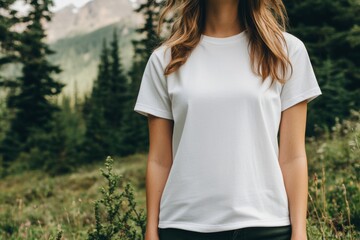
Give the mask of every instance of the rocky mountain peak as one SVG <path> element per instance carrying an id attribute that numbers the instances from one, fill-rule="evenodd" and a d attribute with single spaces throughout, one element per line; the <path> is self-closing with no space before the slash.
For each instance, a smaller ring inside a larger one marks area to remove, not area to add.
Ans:
<path id="1" fill-rule="evenodd" d="M 108 25 L 125 19 L 132 23 L 137 21 L 133 9 L 131 0 L 93 0 L 78 8 L 72 4 L 71 4 L 57 11 L 53 14 L 52 21 L 46 24 L 45 27 L 47 31 L 47 41 L 50 43 L 62 38 L 87 33 Z"/>

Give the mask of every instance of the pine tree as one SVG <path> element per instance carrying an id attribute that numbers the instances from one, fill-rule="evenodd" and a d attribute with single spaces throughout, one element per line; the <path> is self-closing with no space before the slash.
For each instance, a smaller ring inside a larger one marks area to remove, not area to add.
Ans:
<path id="1" fill-rule="evenodd" d="M 108 155 L 113 155 L 110 152 L 109 139 L 108 139 L 110 125 L 109 127 L 105 117 L 106 107 L 108 104 L 108 99 L 111 94 L 110 90 L 111 86 L 111 72 L 109 54 L 109 49 L 107 45 L 106 39 L 103 39 L 103 45 L 98 68 L 98 75 L 94 82 L 90 97 L 86 99 L 84 113 L 86 125 L 86 131 L 82 149 L 83 155 L 82 159 L 87 162 L 91 162 L 103 159 Z"/>
<path id="2" fill-rule="evenodd" d="M 109 102 L 106 108 L 108 112 L 106 118 L 113 131 L 110 132 L 111 135 L 109 137 L 112 144 L 112 150 L 113 154 L 119 155 L 123 152 L 121 141 L 121 125 L 123 122 L 124 117 L 124 113 L 126 109 L 126 103 L 129 99 L 129 94 L 127 86 L 128 85 L 127 78 L 123 66 L 121 62 L 121 54 L 119 51 L 117 29 L 114 29 L 112 42 L 111 43 L 111 62 L 110 66 L 111 74 L 110 81 L 111 79 L 111 93 L 109 96 Z"/>
<path id="3" fill-rule="evenodd" d="M 18 55 L 17 48 L 17 44 L 19 37 L 19 33 L 10 29 L 18 24 L 20 20 L 17 16 L 18 11 L 11 8 L 16 0 L 4 0 L 0 2 L 0 73 L 2 73 L 1 69 L 5 67 L 9 64 L 15 63 L 19 60 Z M 0 130 L 1 135 L 5 134 L 5 129 L 8 127 L 1 127 L 7 125 L 10 112 L 6 107 L 5 98 L 8 89 L 13 91 L 12 87 L 16 86 L 16 82 L 8 76 L 0 74 L 0 99 L 1 105 Z M 0 136 L 0 141 L 4 137 Z"/>
<path id="4" fill-rule="evenodd" d="M 114 155 L 121 155 L 122 150 L 121 141 L 121 134 L 120 129 L 123 122 L 124 110 L 126 101 L 129 99 L 127 85 L 127 77 L 122 66 L 118 43 L 119 45 L 117 30 L 115 27 L 113 34 L 113 38 L 108 48 L 105 38 L 103 41 L 103 45 L 97 78 L 94 83 L 90 99 L 88 99 L 87 108 L 88 113 L 86 119 L 87 132 L 85 136 L 84 152 L 85 156 L 90 154 L 92 159 L 96 156 L 99 158 L 105 155 L 103 154 Z M 98 127 L 94 129 L 93 124 Z M 98 153 L 95 153 L 95 148 Z M 89 159 L 90 155 L 86 158 Z"/>
<path id="5" fill-rule="evenodd" d="M 360 109 L 360 103 L 359 99 L 360 91 L 360 86 L 359 82 L 360 74 L 360 39 L 358 23 L 360 22 L 360 6 L 357 1 L 351 0 L 342 0 L 338 1 L 326 0 L 303 1 L 298 0 L 284 1 L 288 11 L 290 22 L 290 32 L 297 36 L 303 40 L 309 52 L 320 86 L 323 91 L 323 95 L 319 101 L 315 100 L 309 111 L 309 124 L 307 124 L 307 134 L 313 135 L 313 118 L 318 125 L 327 126 L 333 126 L 335 123 L 335 116 L 342 118 L 349 116 L 351 109 Z"/>
<path id="6" fill-rule="evenodd" d="M 156 32 L 160 10 L 163 2 L 152 0 L 147 0 L 146 2 L 139 5 L 135 12 L 143 14 L 145 19 L 144 25 L 136 30 L 141 37 L 139 40 L 133 40 L 132 42 L 135 50 L 134 54 L 133 63 L 130 73 L 131 82 L 129 87 L 130 99 L 125 106 L 127 110 L 125 116 L 122 131 L 123 140 L 122 145 L 124 150 L 123 154 L 125 155 L 137 152 L 147 152 L 149 143 L 147 119 L 134 112 L 133 110 L 140 85 L 142 76 L 147 62 L 153 50 L 158 46 L 162 39 Z"/>
<path id="7" fill-rule="evenodd" d="M 15 25 L 19 23 L 19 19 L 17 17 L 17 11 L 11 8 L 15 1 L 16 0 L 4 0 L 0 2 L 0 74 L 2 69 L 9 64 L 16 63 L 18 60 L 18 55 L 16 50 L 17 44 L 17 39 L 19 38 L 19 34 L 16 32 L 11 30 Z M 7 90 L 14 91 L 11 87 L 16 85 L 16 81 L 8 76 L 0 75 L 0 143 L 5 136 L 6 131 L 9 127 L 9 121 L 12 112 L 7 108 L 5 99 L 6 101 Z"/>
<path id="8" fill-rule="evenodd" d="M 110 69 L 111 73 L 110 80 L 111 92 L 110 99 L 110 103 L 108 107 L 109 113 L 108 117 L 105 119 L 108 119 L 112 127 L 115 129 L 119 128 L 123 115 L 122 111 L 124 107 L 124 103 L 127 98 L 127 80 L 121 61 L 121 56 L 119 52 L 118 40 L 118 36 L 115 28 L 113 34 L 113 39 L 111 43 L 111 56 Z"/>
<path id="9" fill-rule="evenodd" d="M 163 3 L 160 1 L 152 0 L 148 0 L 140 5 L 134 12 L 142 13 L 145 19 L 144 25 L 135 31 L 141 35 L 145 35 L 144 38 L 137 40 L 133 40 L 132 42 L 134 46 L 135 52 L 135 61 L 146 62 L 150 55 L 153 49 L 158 46 L 161 39 L 156 32 L 160 9 Z"/>
<path id="10" fill-rule="evenodd" d="M 98 73 L 97 78 L 94 82 L 93 89 L 92 88 L 91 98 L 94 104 L 96 104 L 99 106 L 106 106 L 108 103 L 107 97 L 112 93 L 110 92 L 111 86 L 111 70 L 109 52 L 110 52 L 106 39 L 103 39 L 103 43 L 102 50 L 100 58 L 100 62 L 98 68 Z"/>
<path id="11" fill-rule="evenodd" d="M 19 23 L 19 18 L 17 17 L 18 11 L 13 9 L 12 6 L 16 0 L 2 0 L 0 3 L 0 51 L 2 55 L 0 58 L 0 68 L 6 64 L 13 63 L 17 61 L 18 57 L 16 49 L 17 47 L 17 41 L 15 41 L 19 39 L 19 33 L 10 29 Z M 3 78 L 2 79 L 0 75 L 0 86 L 6 87 L 7 85 Z"/>
<path id="12" fill-rule="evenodd" d="M 137 116 L 133 110 L 135 103 L 137 92 L 139 89 L 139 81 L 136 81 L 136 78 L 141 78 L 141 73 L 144 69 L 143 65 L 139 63 L 133 63 L 132 68 L 132 72 L 130 76 L 132 80 L 131 84 L 129 86 L 130 100 L 127 101 L 125 109 L 127 109 L 123 121 L 121 130 L 122 136 L 122 140 L 121 144 L 122 148 L 122 155 L 124 156 L 138 152 L 147 152 L 149 142 L 148 138 L 147 119 L 142 116 Z"/>
<path id="13" fill-rule="evenodd" d="M 28 151 L 34 147 L 38 147 L 39 143 L 30 139 L 37 139 L 31 134 L 42 132 L 47 133 L 52 131 L 53 125 L 53 114 L 59 110 L 59 107 L 52 103 L 49 98 L 53 97 L 59 94 L 65 85 L 54 80 L 52 74 L 58 74 L 62 70 L 57 66 L 52 64 L 47 60 L 47 56 L 54 53 L 43 40 L 46 36 L 43 27 L 43 21 L 51 21 L 51 13 L 48 8 L 53 5 L 52 0 L 27 0 L 26 3 L 30 5 L 30 10 L 27 16 L 20 17 L 21 22 L 26 25 L 25 30 L 20 34 L 18 51 L 19 53 L 19 61 L 22 65 L 22 76 L 18 77 L 14 83 L 17 88 L 16 93 L 9 95 L 7 99 L 7 106 L 12 109 L 16 110 L 16 114 L 6 135 L 1 147 L 1 151 L 3 154 L 3 160 L 6 165 L 15 159 L 21 151 Z M 51 142 L 46 143 L 42 142 L 41 147 L 51 148 Z"/>

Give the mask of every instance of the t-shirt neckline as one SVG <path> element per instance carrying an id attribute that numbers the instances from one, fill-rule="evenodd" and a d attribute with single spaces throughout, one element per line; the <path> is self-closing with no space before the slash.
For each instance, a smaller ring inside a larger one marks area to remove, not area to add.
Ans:
<path id="1" fill-rule="evenodd" d="M 245 37 L 246 33 L 246 30 L 243 30 L 243 31 L 234 35 L 226 37 L 215 37 L 202 34 L 201 35 L 201 41 L 210 42 L 210 43 L 219 44 L 226 44 L 236 42 L 241 39 Z"/>

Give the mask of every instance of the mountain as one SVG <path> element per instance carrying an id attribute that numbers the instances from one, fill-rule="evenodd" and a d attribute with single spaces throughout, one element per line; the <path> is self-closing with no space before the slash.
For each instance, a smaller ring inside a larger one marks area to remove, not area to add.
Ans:
<path id="1" fill-rule="evenodd" d="M 47 34 L 47 41 L 51 49 L 55 50 L 55 54 L 48 56 L 50 62 L 60 66 L 62 72 L 54 76 L 55 79 L 66 84 L 60 96 L 67 95 L 73 97 L 76 91 L 79 98 L 83 98 L 85 94 L 90 92 L 93 82 L 97 75 L 99 59 L 102 46 L 103 39 L 106 39 L 108 43 L 112 40 L 113 31 L 116 27 L 118 33 L 119 47 L 119 52 L 125 71 L 129 70 L 132 63 L 133 47 L 130 40 L 139 38 L 139 34 L 134 31 L 144 20 L 142 15 L 135 13 L 132 7 L 132 3 L 127 0 L 92 0 L 78 9 L 73 5 L 69 5 L 57 11 L 53 14 L 51 23 L 44 24 Z M 22 73 L 19 65 L 9 65 L 2 69 L 2 75 L 10 77 L 14 77 Z M 24 26 L 16 26 L 20 29 Z M 0 96 L 5 94 L 0 92 Z"/>
<path id="2" fill-rule="evenodd" d="M 66 84 L 61 94 L 62 95 L 74 96 L 76 90 L 79 98 L 83 98 L 85 93 L 89 93 L 92 87 L 93 82 L 96 77 L 98 70 L 98 66 L 102 45 L 103 39 L 106 39 L 108 44 L 112 41 L 113 34 L 113 30 L 117 29 L 118 34 L 119 52 L 125 71 L 128 71 L 132 63 L 133 49 L 131 42 L 132 39 L 138 38 L 134 28 L 130 28 L 121 21 L 101 28 L 92 32 L 71 37 L 64 38 L 50 44 L 50 48 L 56 52 L 54 55 L 49 56 L 49 59 L 52 63 L 60 65 L 62 72 L 53 77 Z"/>
<path id="3" fill-rule="evenodd" d="M 141 20 L 139 15 L 134 14 L 132 3 L 128 0 L 93 0 L 78 8 L 72 4 L 71 4 L 53 13 L 52 20 L 50 23 L 46 23 L 45 27 L 47 31 L 47 42 L 52 43 L 62 38 L 74 36 L 91 32 L 108 25 L 121 21 L 129 25 L 138 24 Z"/>
<path id="4" fill-rule="evenodd" d="M 137 38 L 138 34 L 134 31 L 144 20 L 141 14 L 137 14 L 132 7 L 136 5 L 136 1 L 122 0 L 93 0 L 78 8 L 71 4 L 55 12 L 52 17 L 52 21 L 48 23 L 44 26 L 47 32 L 47 41 L 56 53 L 48 58 L 52 63 L 60 65 L 62 72 L 54 77 L 66 84 L 60 96 L 67 95 L 73 97 L 76 90 L 78 98 L 83 98 L 85 94 L 90 92 L 93 82 L 97 75 L 99 59 L 103 39 L 106 39 L 108 43 L 112 40 L 113 29 L 117 28 L 119 39 L 119 52 L 125 71 L 131 67 L 133 52 L 132 39 Z"/>

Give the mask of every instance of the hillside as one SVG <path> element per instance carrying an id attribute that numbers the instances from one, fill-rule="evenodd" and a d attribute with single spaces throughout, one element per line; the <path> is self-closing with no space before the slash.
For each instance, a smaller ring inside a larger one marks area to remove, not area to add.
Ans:
<path id="1" fill-rule="evenodd" d="M 45 27 L 47 30 L 47 42 L 52 43 L 62 38 L 69 37 L 92 32 L 98 29 L 117 22 L 122 21 L 128 25 L 128 26 L 139 23 L 141 16 L 134 13 L 132 3 L 128 0 L 93 0 L 78 8 L 71 4 L 53 13 L 52 21 L 46 24 Z"/>
<path id="2" fill-rule="evenodd" d="M 128 27 L 121 21 L 102 28 L 90 33 L 69 38 L 62 39 L 50 45 L 50 48 L 57 52 L 48 59 L 55 64 L 59 64 L 64 72 L 54 77 L 60 81 L 67 84 L 64 88 L 62 94 L 70 95 L 73 96 L 76 82 L 78 90 L 79 97 L 83 96 L 83 94 L 91 90 L 93 81 L 96 77 L 100 54 L 103 38 L 106 38 L 108 43 L 112 40 L 112 36 L 114 27 L 118 29 L 120 55 L 125 69 L 129 69 L 131 65 L 133 53 L 133 47 L 130 40 L 135 38 L 136 34 L 132 28 Z"/>

